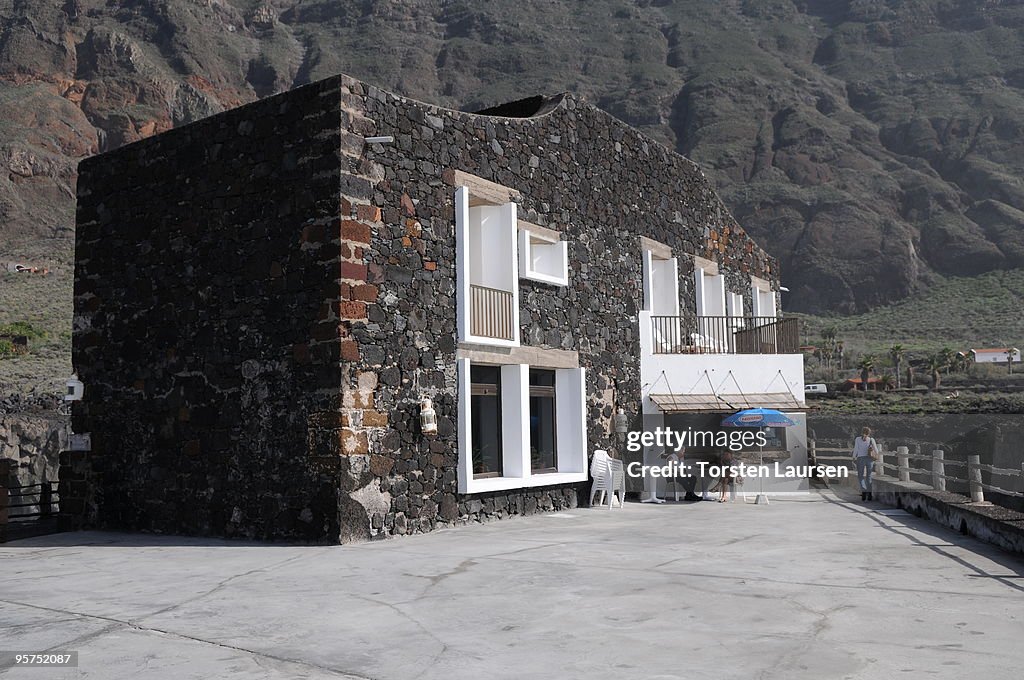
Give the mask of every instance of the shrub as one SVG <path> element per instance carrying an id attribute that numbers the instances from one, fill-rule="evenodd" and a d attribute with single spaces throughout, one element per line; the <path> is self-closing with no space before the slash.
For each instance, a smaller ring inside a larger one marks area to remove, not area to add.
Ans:
<path id="1" fill-rule="evenodd" d="M 0 326 L 0 335 L 7 335 L 26 336 L 30 340 L 44 339 L 47 334 L 45 330 L 36 327 L 26 321 L 17 321 L 6 325 Z"/>

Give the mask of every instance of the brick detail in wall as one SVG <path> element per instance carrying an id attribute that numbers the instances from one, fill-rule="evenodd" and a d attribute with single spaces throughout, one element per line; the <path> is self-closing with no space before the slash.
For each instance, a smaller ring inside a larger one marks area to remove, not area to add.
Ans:
<path id="1" fill-rule="evenodd" d="M 364 139 L 358 135 L 370 136 L 376 132 L 376 123 L 363 115 L 362 87 L 360 83 L 343 79 L 341 90 L 342 127 L 350 131 L 343 135 L 342 146 L 343 161 L 347 160 L 349 174 L 342 176 L 341 186 L 342 198 L 338 237 L 339 251 L 338 301 L 329 305 L 332 317 L 342 328 L 340 354 L 342 362 L 353 363 L 361 360 L 359 343 L 352 333 L 367 323 L 367 306 L 377 302 L 379 288 L 370 279 L 365 252 L 371 247 L 375 231 L 382 228 L 382 210 L 371 203 L 369 187 L 384 179 L 384 168 L 364 158 Z M 389 422 L 387 414 L 375 409 L 375 393 L 378 383 L 378 374 L 371 370 L 352 371 L 343 364 L 342 407 L 341 413 L 343 425 L 339 435 L 338 450 L 342 456 L 368 456 L 372 439 L 381 437 Z M 374 465 L 371 459 L 371 467 L 380 468 L 380 464 Z"/>

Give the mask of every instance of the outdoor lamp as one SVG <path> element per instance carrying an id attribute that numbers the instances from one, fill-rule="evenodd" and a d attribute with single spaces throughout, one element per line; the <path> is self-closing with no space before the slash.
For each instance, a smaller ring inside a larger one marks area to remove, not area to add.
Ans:
<path id="1" fill-rule="evenodd" d="M 628 432 L 628 418 L 623 408 L 619 408 L 613 418 L 613 429 L 616 434 L 624 434 Z"/>
<path id="2" fill-rule="evenodd" d="M 420 409 L 420 418 L 421 430 L 424 435 L 437 435 L 437 426 L 436 413 L 433 408 L 431 399 L 425 398 L 421 400 Z"/>
<path id="3" fill-rule="evenodd" d="M 83 399 L 84 389 L 84 384 L 78 379 L 77 374 L 73 374 L 66 382 L 66 393 L 64 397 L 64 402 L 77 401 Z"/>

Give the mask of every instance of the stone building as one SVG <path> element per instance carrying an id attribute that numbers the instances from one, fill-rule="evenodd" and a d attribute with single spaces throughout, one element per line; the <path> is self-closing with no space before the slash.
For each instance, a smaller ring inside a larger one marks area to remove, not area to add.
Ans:
<path id="1" fill-rule="evenodd" d="M 79 174 L 73 362 L 86 390 L 73 415 L 75 432 L 91 432 L 92 452 L 66 456 L 60 497 L 85 525 L 174 533 L 343 542 L 572 507 L 586 500 L 588 451 L 621 448 L 611 418 L 620 407 L 638 428 L 644 404 L 656 403 L 641 377 L 641 356 L 672 354 L 683 361 L 712 352 L 779 352 L 782 346 L 724 347 L 741 334 L 745 309 L 776 317 L 778 268 L 731 217 L 697 166 L 571 95 L 529 99 L 475 114 L 446 110 L 390 94 L 343 75 L 238 108 L 83 161 Z M 422 432 L 420 403 L 428 397 L 436 410 L 437 434 Z M 700 328 L 700 317 L 729 314 L 737 325 L 721 331 Z M 676 318 L 651 340 L 652 316 Z"/>

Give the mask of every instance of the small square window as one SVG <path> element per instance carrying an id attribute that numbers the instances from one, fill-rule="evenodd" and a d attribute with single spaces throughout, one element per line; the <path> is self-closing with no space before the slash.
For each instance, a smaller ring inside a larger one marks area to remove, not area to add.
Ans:
<path id="1" fill-rule="evenodd" d="M 568 286 L 568 271 L 567 242 L 560 240 L 556 233 L 550 233 L 548 229 L 543 233 L 522 227 L 521 223 L 519 234 L 520 277 L 527 279 L 559 286 Z"/>

